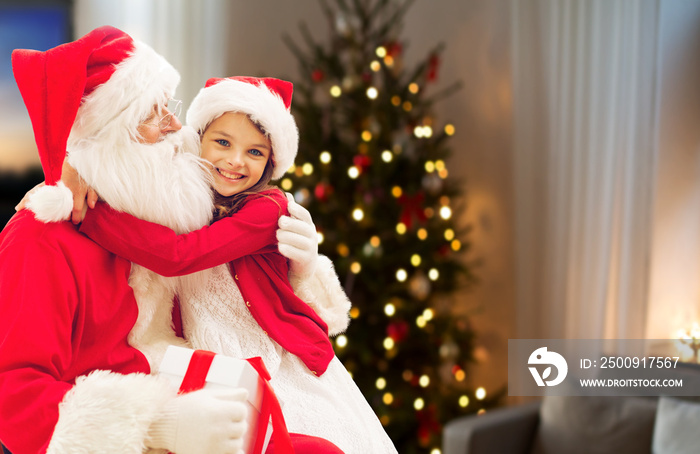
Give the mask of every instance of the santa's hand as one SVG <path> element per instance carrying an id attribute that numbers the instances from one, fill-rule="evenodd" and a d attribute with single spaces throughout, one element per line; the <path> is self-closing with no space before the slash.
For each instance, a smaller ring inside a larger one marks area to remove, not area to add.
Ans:
<path id="1" fill-rule="evenodd" d="M 304 279 L 314 274 L 318 255 L 318 244 L 317 233 L 310 214 L 306 209 L 295 202 L 291 194 L 287 193 L 288 202 L 288 209 L 291 216 L 283 216 L 279 218 L 277 234 L 279 252 L 290 260 L 290 273 L 295 276 Z"/>
<path id="2" fill-rule="evenodd" d="M 73 209 L 71 215 L 71 219 L 74 224 L 79 224 L 84 219 L 88 206 L 93 209 L 98 199 L 97 193 L 87 185 L 74 168 L 68 164 L 67 160 L 64 160 L 62 169 L 61 180 L 71 191 L 73 195 Z"/>
<path id="3" fill-rule="evenodd" d="M 248 391 L 243 388 L 210 390 L 204 389 L 178 396 L 165 407 L 158 419 L 151 424 L 146 443 L 149 448 L 166 449 L 177 454 L 194 454 L 201 453 L 224 454 L 238 454 L 242 452 L 244 435 L 247 428 L 246 420 L 247 410 L 245 403 Z"/>

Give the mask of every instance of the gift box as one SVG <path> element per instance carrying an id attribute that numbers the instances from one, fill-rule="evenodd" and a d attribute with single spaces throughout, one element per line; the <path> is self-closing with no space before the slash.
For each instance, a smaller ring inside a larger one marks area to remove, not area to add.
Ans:
<path id="1" fill-rule="evenodd" d="M 159 375 L 168 379 L 178 388 L 182 390 L 183 380 L 188 373 L 188 380 L 194 375 L 201 374 L 204 381 L 203 387 L 207 389 L 214 389 L 218 387 L 226 387 L 245 388 L 249 391 L 246 404 L 248 410 L 246 422 L 248 426 L 244 439 L 244 453 L 256 454 L 255 442 L 258 437 L 264 438 L 261 452 L 265 452 L 273 431 L 272 420 L 267 411 L 266 421 L 262 421 L 261 415 L 265 393 L 271 391 L 265 380 L 252 365 L 249 361 L 206 352 L 209 356 L 203 370 L 201 364 L 198 371 L 193 371 L 193 358 L 198 361 L 195 350 L 173 346 L 169 346 L 160 366 Z"/>

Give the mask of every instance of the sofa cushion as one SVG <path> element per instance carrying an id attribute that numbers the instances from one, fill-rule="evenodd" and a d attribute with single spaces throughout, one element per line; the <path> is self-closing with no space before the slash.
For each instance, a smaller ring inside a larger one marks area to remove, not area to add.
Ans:
<path id="1" fill-rule="evenodd" d="M 700 430 L 698 430 L 698 421 L 700 421 L 700 403 L 666 397 L 660 397 L 658 407 L 653 434 L 652 453 L 657 454 L 690 454 L 697 453 L 700 445 Z"/>
<path id="2" fill-rule="evenodd" d="M 568 396 L 545 396 L 540 411 L 540 422 L 533 446 L 532 454 L 635 454 L 651 452 L 652 435 L 657 403 L 656 399 L 636 397 Z"/>

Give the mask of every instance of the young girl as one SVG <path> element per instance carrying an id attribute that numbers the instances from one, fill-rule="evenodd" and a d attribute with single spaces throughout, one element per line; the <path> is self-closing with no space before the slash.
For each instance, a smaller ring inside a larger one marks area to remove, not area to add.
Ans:
<path id="1" fill-rule="evenodd" d="M 310 306 L 295 294 L 289 282 L 287 260 L 278 252 L 275 235 L 279 216 L 286 213 L 287 201 L 281 191 L 268 186 L 269 180 L 281 177 L 294 160 L 298 143 L 298 131 L 289 110 L 292 92 L 291 83 L 269 78 L 240 78 L 210 79 L 194 100 L 187 116 L 188 125 L 200 133 L 201 157 L 210 162 L 216 201 L 215 223 L 189 234 L 178 235 L 171 229 L 115 211 L 102 203 L 88 213 L 80 229 L 105 248 L 129 260 L 166 276 L 184 275 L 214 267 L 202 277 L 185 282 L 179 292 L 185 336 L 193 347 L 241 358 L 261 356 L 272 377 L 271 383 L 281 403 L 289 431 L 323 438 L 332 442 L 347 454 L 397 452 L 371 408 L 334 352 L 328 338 L 328 326 Z"/>

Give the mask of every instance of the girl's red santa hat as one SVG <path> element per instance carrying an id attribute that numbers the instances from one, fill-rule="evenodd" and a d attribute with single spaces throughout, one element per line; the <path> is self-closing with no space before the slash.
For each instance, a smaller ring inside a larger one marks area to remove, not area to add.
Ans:
<path id="1" fill-rule="evenodd" d="M 228 78 L 210 78 L 194 99 L 187 113 L 187 124 L 200 133 L 204 132 L 211 122 L 227 112 L 238 112 L 247 114 L 252 121 L 260 125 L 270 139 L 275 167 L 271 179 L 280 179 L 293 163 L 298 149 L 299 134 L 294 118 L 290 112 L 293 89 L 293 83 L 273 78 L 261 78 L 237 76 Z"/>
<path id="2" fill-rule="evenodd" d="M 46 184 L 30 197 L 27 206 L 35 212 L 38 219 L 47 222 L 67 219 L 72 209 L 72 193 L 60 181 L 62 168 L 69 144 L 89 140 L 135 139 L 138 125 L 152 110 L 154 105 L 163 103 L 173 94 L 180 80 L 179 74 L 165 59 L 144 43 L 135 40 L 122 31 L 110 26 L 103 26 L 92 31 L 76 41 L 57 46 L 44 52 L 17 48 L 12 54 L 13 73 L 31 119 Z M 89 159 L 89 156 L 76 156 L 76 159 Z"/>

